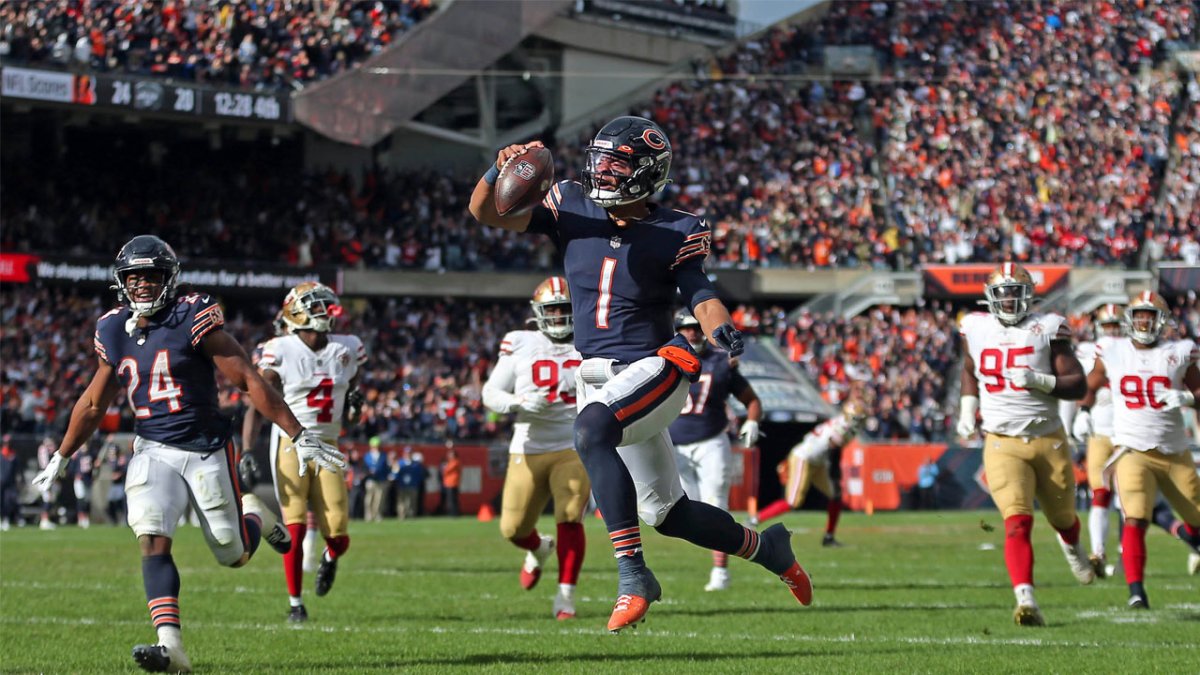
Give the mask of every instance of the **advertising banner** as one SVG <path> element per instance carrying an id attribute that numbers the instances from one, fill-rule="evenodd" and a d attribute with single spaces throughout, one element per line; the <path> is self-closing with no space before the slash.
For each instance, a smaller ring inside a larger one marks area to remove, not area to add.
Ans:
<path id="1" fill-rule="evenodd" d="M 925 266 L 922 271 L 926 297 L 953 298 L 982 297 L 987 277 L 996 268 L 996 264 L 962 264 L 958 265 L 933 265 Z M 1052 265 L 1032 264 L 1024 266 L 1033 278 L 1037 295 L 1043 297 L 1067 285 L 1069 281 L 1070 265 Z"/>

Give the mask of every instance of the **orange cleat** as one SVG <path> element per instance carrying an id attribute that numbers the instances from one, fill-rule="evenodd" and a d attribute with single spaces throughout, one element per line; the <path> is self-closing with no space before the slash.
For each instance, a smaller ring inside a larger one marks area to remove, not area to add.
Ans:
<path id="1" fill-rule="evenodd" d="M 608 630 L 613 633 L 617 633 L 627 627 L 634 626 L 643 621 L 651 603 L 661 598 L 661 587 L 652 573 L 647 569 L 639 578 L 635 578 L 624 587 L 628 590 L 641 589 L 636 593 L 623 593 L 619 595 L 607 626 Z"/>
<path id="2" fill-rule="evenodd" d="M 794 597 L 804 606 L 811 605 L 813 598 L 813 589 L 811 579 L 802 567 L 796 562 L 783 574 L 779 577 L 789 588 Z"/>

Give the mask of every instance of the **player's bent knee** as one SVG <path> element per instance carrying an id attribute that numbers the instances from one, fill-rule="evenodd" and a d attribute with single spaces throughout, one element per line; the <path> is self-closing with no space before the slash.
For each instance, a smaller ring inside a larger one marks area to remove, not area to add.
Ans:
<path id="1" fill-rule="evenodd" d="M 577 416 L 574 427 L 576 448 L 582 459 L 597 448 L 607 447 L 615 448 L 620 439 L 621 433 L 620 424 L 613 413 L 604 403 L 595 402 L 588 405 Z"/>
<path id="2" fill-rule="evenodd" d="M 673 500 L 666 496 L 655 493 L 651 493 L 639 499 L 639 504 L 638 508 L 639 516 L 644 522 L 657 529 L 664 524 L 672 510 L 686 497 L 677 498 Z M 643 494 L 639 489 L 639 495 Z"/>

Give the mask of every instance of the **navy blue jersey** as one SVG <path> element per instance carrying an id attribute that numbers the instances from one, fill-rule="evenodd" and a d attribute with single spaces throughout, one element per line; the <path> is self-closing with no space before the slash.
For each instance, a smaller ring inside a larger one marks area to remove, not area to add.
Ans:
<path id="1" fill-rule="evenodd" d="M 603 208 L 587 198 L 579 182 L 562 181 L 551 188 L 542 204 L 534 209 L 528 231 L 549 235 L 563 254 L 574 314 L 575 346 L 584 358 L 603 357 L 630 363 L 653 354 L 674 335 L 671 313 L 679 288 L 689 308 L 717 296 L 702 267 L 710 248 L 710 229 L 697 215 L 652 205 L 649 217 L 619 228 Z"/>
<path id="2" fill-rule="evenodd" d="M 710 346 L 700 354 L 702 370 L 698 380 L 691 384 L 687 401 L 681 413 L 669 427 L 669 433 L 673 442 L 678 445 L 694 443 L 714 437 L 724 432 L 728 425 L 725 402 L 730 395 L 737 395 L 745 391 L 750 385 L 731 362 L 728 353 Z"/>
<path id="3" fill-rule="evenodd" d="M 130 318 L 130 308 L 122 307 L 99 317 L 95 336 L 95 349 L 99 357 L 113 366 L 126 390 L 135 415 L 135 433 L 142 437 L 184 449 L 207 453 L 223 448 L 230 436 L 231 422 L 219 409 L 214 363 L 199 350 L 203 338 L 224 325 L 223 313 L 213 297 L 201 294 L 189 294 L 148 317 L 148 325 L 131 336 L 126 331 L 126 320 Z"/>

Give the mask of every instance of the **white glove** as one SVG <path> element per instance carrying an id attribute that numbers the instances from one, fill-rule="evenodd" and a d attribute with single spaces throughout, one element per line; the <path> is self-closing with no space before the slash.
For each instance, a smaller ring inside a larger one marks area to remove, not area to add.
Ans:
<path id="1" fill-rule="evenodd" d="M 523 395 L 518 397 L 517 408 L 527 413 L 534 414 L 542 413 L 550 404 L 546 396 L 542 394 L 538 394 L 528 397 Z"/>
<path id="2" fill-rule="evenodd" d="M 1089 411 L 1081 410 L 1075 416 L 1072 426 L 1072 436 L 1079 444 L 1084 444 L 1093 431 L 1093 421 Z"/>
<path id="3" fill-rule="evenodd" d="M 1033 389 L 1049 394 L 1055 387 L 1057 378 L 1053 375 L 1041 373 L 1028 368 L 1013 368 L 1004 370 L 1003 375 L 1014 387 L 1026 389 Z"/>
<path id="4" fill-rule="evenodd" d="M 40 491 L 44 492 L 49 490 L 55 482 L 64 476 L 67 466 L 67 458 L 55 451 L 51 456 L 46 467 L 34 477 L 31 484 Z"/>
<path id="5" fill-rule="evenodd" d="M 1161 396 L 1161 402 L 1165 405 L 1161 410 L 1168 411 L 1184 407 L 1192 407 L 1195 403 L 1195 398 L 1191 391 L 1170 389 L 1164 392 Z"/>
<path id="6" fill-rule="evenodd" d="M 318 472 L 322 469 L 333 471 L 344 468 L 346 463 L 344 454 L 311 431 L 306 429 L 300 432 L 293 441 L 293 446 L 297 453 L 299 460 L 299 475 L 304 476 L 307 472 L 307 464 L 311 461 L 317 464 Z"/>
<path id="7" fill-rule="evenodd" d="M 956 427 L 956 433 L 959 438 L 970 438 L 975 434 L 977 427 L 976 417 L 979 407 L 979 398 L 976 396 L 967 395 L 960 398 L 960 405 L 959 418 Z"/>
<path id="8" fill-rule="evenodd" d="M 738 436 L 742 446 L 747 448 L 754 447 L 757 443 L 760 434 L 759 429 L 759 422 L 752 420 L 747 420 L 740 428 Z"/>

